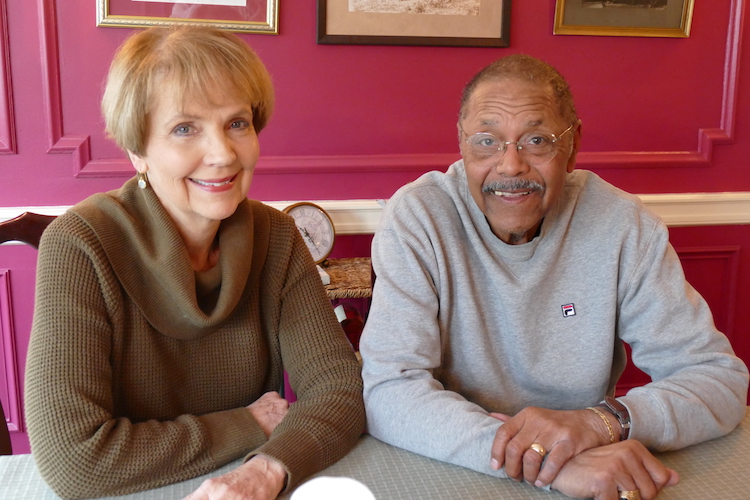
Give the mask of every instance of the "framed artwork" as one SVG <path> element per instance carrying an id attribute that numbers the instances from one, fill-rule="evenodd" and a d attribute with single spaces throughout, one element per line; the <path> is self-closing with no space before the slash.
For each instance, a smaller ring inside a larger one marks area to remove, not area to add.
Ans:
<path id="1" fill-rule="evenodd" d="M 685 38 L 689 37 L 692 18 L 694 0 L 557 0 L 553 33 L 557 35 L 635 36 L 640 37 L 672 37 Z"/>
<path id="2" fill-rule="evenodd" d="M 97 0 L 97 26 L 106 27 L 143 28 L 154 26 L 165 26 L 183 24 L 208 25 L 234 32 L 278 34 L 278 0 Z"/>
<path id="3" fill-rule="evenodd" d="M 318 17 L 317 40 L 319 44 L 413 45 L 434 46 L 503 47 L 509 46 L 510 9 L 512 0 L 318 0 Z"/>

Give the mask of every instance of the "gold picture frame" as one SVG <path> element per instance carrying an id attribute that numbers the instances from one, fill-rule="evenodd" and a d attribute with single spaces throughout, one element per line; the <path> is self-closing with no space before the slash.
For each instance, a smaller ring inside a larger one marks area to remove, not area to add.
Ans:
<path id="1" fill-rule="evenodd" d="M 633 37 L 666 37 L 685 38 L 689 37 L 692 19 L 694 0 L 557 0 L 556 7 L 553 34 L 560 35 L 628 36 Z"/>
<path id="2" fill-rule="evenodd" d="M 134 28 L 145 28 L 153 26 L 188 25 L 206 25 L 229 31 L 244 33 L 278 34 L 278 0 L 189 0 L 162 1 L 158 0 L 97 0 L 96 26 L 101 27 Z"/>
<path id="3" fill-rule="evenodd" d="M 509 43 L 511 0 L 446 0 L 439 7 L 412 0 L 401 0 L 401 5 L 395 10 L 391 7 L 399 2 L 383 0 L 318 0 L 317 44 L 399 45 L 482 47 L 508 47 Z"/>

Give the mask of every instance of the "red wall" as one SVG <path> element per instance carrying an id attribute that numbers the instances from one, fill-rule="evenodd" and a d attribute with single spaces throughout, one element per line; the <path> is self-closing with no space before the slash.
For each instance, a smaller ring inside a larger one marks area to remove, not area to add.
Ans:
<path id="1" fill-rule="evenodd" d="M 513 52 L 527 52 L 553 62 L 570 80 L 584 125 L 582 166 L 591 167 L 619 186 L 637 193 L 750 190 L 748 124 L 749 110 L 747 37 L 741 30 L 745 0 L 697 1 L 690 39 L 574 36 L 551 35 L 554 0 L 515 0 L 511 17 L 511 45 L 508 49 L 322 45 L 315 44 L 316 8 L 313 1 L 280 0 L 280 35 L 241 35 L 260 53 L 274 77 L 279 105 L 268 129 L 261 134 L 262 158 L 251 195 L 265 200 L 367 198 L 383 198 L 424 170 L 444 167 L 445 159 L 457 156 L 455 121 L 460 90 L 473 73 L 494 59 Z M 9 51 L 18 154 L 0 155 L 0 206 L 71 204 L 96 191 L 117 187 L 131 171 L 114 145 L 103 137 L 98 105 L 102 82 L 113 52 L 132 30 L 94 27 L 95 0 L 16 2 L 0 0 L 7 10 Z M 697 152 L 704 142 L 714 144 L 713 158 Z M 699 142 L 700 131 L 707 129 L 717 140 Z M 371 155 L 401 155 L 387 162 Z M 632 152 L 659 152 L 649 156 Z"/>
<path id="2" fill-rule="evenodd" d="M 744 28 L 748 17 L 745 0 L 696 1 L 690 39 L 673 39 L 552 35 L 554 0 L 515 0 L 512 7 L 509 49 L 470 48 L 316 45 L 316 7 L 314 1 L 280 0 L 279 35 L 242 35 L 257 51 L 272 73 L 278 96 L 277 111 L 268 128 L 260 135 L 262 154 L 250 196 L 263 200 L 387 199 L 397 188 L 429 169 L 443 169 L 458 156 L 455 125 L 461 88 L 476 71 L 496 58 L 520 51 L 551 61 L 570 80 L 583 122 L 583 144 L 578 167 L 593 169 L 618 186 L 635 193 L 750 191 L 750 40 Z M 115 49 L 133 30 L 95 27 L 95 0 L 0 1 L 5 26 L 0 25 L 0 207 L 70 205 L 95 192 L 116 188 L 133 172 L 115 146 L 104 138 L 98 106 L 104 76 Z M 722 309 L 724 325 L 740 354 L 750 361 L 750 318 L 743 306 L 750 300 L 750 225 L 672 229 L 677 248 L 700 249 L 709 255 L 691 260 L 689 272 L 697 288 L 710 296 L 711 306 Z M 9 390 L 20 395 L 32 301 L 33 254 L 14 246 L 0 248 L 0 272 L 10 269 L 17 384 L 7 390 L 0 379 L 0 397 L 6 406 Z M 345 237 L 336 248 L 337 256 L 364 254 L 370 237 Z M 25 433 L 13 433 L 17 451 L 24 450 Z M 8 358 L 0 359 L 0 372 L 8 372 Z M 718 283 L 714 269 L 722 269 Z"/>

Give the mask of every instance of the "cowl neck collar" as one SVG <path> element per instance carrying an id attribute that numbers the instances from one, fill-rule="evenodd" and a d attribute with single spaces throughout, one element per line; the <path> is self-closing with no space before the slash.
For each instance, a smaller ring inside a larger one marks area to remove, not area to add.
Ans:
<path id="1" fill-rule="evenodd" d="M 218 231 L 220 254 L 216 268 L 197 275 L 191 266 L 186 247 L 173 222 L 151 188 L 139 189 L 134 178 L 128 181 L 118 190 L 94 195 L 70 210 L 84 220 L 95 233 L 114 271 L 128 296 L 132 299 L 150 324 L 164 335 L 185 340 L 192 340 L 204 337 L 219 328 L 231 314 L 242 296 L 248 280 L 253 260 L 265 260 L 265 255 L 253 255 L 255 230 L 268 230 L 268 220 L 254 220 L 252 208 L 248 199 L 242 201 L 233 215 L 222 221 Z"/>

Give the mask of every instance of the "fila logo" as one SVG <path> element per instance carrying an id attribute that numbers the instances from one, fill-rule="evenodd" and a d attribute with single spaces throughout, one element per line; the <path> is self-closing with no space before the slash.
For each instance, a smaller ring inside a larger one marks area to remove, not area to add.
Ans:
<path id="1" fill-rule="evenodd" d="M 576 314 L 575 308 L 573 303 L 569 303 L 571 304 L 566 304 L 561 306 L 563 316 L 566 317 L 575 316 Z"/>

